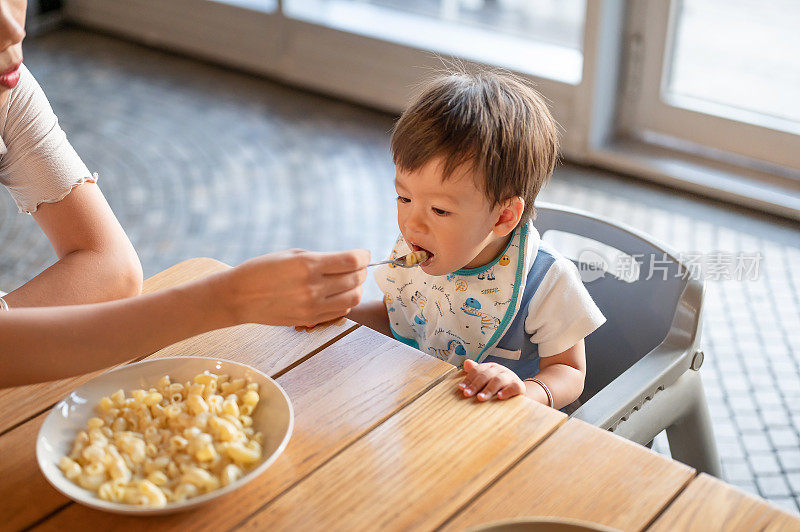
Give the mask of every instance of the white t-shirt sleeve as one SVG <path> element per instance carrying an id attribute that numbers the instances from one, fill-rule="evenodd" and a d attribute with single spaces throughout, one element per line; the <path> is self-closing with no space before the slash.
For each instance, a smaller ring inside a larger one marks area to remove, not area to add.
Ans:
<path id="1" fill-rule="evenodd" d="M 26 67 L 21 65 L 18 85 L 11 91 L 7 105 L 3 111 L 6 115 L 3 129 L 0 133 L 0 182 L 7 187 L 21 212 L 33 213 L 41 203 L 54 203 L 60 201 L 77 185 L 95 179 L 67 140 L 43 91 Z"/>
<path id="2" fill-rule="evenodd" d="M 539 357 L 546 357 L 558 354 L 568 349 L 587 336 L 605 322 L 605 318 L 592 299 L 582 282 L 576 266 L 568 259 L 560 256 L 549 269 L 529 304 L 525 325 L 526 332 L 531 335 L 531 342 L 538 344 Z"/>

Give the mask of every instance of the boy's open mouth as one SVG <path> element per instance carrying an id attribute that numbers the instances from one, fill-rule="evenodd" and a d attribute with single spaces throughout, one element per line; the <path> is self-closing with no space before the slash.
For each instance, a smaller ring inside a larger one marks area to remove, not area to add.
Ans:
<path id="1" fill-rule="evenodd" d="M 430 251 L 414 243 L 408 242 L 409 246 L 411 247 L 412 251 L 424 251 L 428 254 L 428 258 L 424 262 L 420 263 L 420 266 L 426 266 L 430 264 L 434 257 L 434 254 Z"/>

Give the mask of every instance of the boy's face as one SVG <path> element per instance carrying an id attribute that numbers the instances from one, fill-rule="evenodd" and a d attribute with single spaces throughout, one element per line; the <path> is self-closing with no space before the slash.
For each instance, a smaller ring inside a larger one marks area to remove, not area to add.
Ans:
<path id="1" fill-rule="evenodd" d="M 483 192 L 477 187 L 474 174 L 466 165 L 462 165 L 444 183 L 441 178 L 441 157 L 432 159 L 422 167 L 412 172 L 397 169 L 395 183 L 398 196 L 398 225 L 405 240 L 412 250 L 424 250 L 433 255 L 420 266 L 425 273 L 436 276 L 445 275 L 464 267 L 472 268 L 486 264 L 495 258 L 505 244 L 504 235 L 497 234 L 496 227 L 502 206 L 492 207 Z"/>

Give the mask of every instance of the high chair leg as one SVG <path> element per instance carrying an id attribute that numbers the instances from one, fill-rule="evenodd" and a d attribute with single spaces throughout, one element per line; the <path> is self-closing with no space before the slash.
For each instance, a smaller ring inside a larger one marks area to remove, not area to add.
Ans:
<path id="1" fill-rule="evenodd" d="M 617 424 L 613 432 L 618 435 L 644 445 L 653 440 L 662 430 L 666 430 L 672 457 L 700 471 L 721 478 L 722 472 L 712 427 L 699 372 L 689 369 L 673 383 L 640 406 L 638 410 L 629 414 L 625 420 Z"/>
<path id="2" fill-rule="evenodd" d="M 704 472 L 722 479 L 722 471 L 713 433 L 710 416 L 699 372 L 690 369 L 678 380 L 686 380 L 684 388 L 686 407 L 683 411 L 682 416 L 666 429 L 671 454 L 673 458 L 694 467 L 700 472 Z"/>

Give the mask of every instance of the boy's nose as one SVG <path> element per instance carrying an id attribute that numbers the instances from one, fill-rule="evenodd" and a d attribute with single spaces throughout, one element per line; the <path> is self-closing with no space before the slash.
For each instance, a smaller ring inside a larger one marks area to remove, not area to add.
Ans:
<path id="1" fill-rule="evenodd" d="M 409 235 L 424 233 L 425 231 L 425 226 L 424 219 L 418 209 L 414 209 L 405 219 L 405 224 L 407 232 Z"/>

